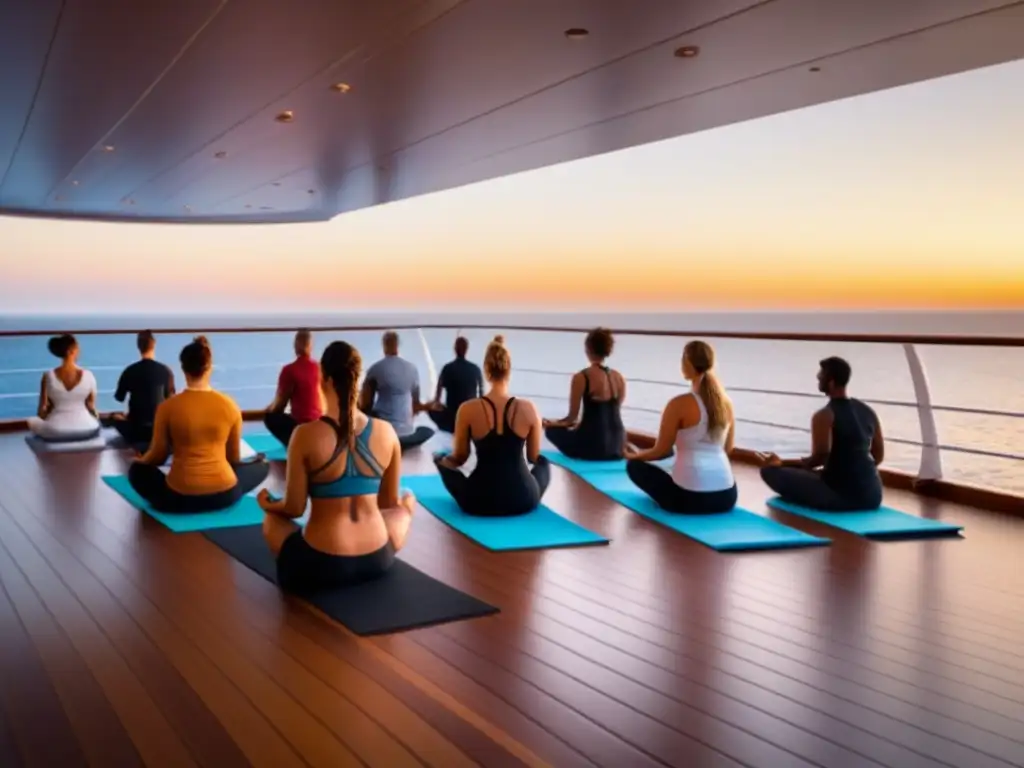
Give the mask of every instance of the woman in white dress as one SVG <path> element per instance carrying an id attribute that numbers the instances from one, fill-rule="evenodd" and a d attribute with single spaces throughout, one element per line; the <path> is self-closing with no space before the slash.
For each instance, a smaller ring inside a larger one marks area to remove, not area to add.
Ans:
<path id="1" fill-rule="evenodd" d="M 61 364 L 43 375 L 41 383 L 38 416 L 28 419 L 28 427 L 37 437 L 50 442 L 71 442 L 88 440 L 99 436 L 100 428 L 96 406 L 97 385 L 94 375 L 89 371 L 76 366 L 79 348 L 76 338 L 69 333 L 49 339 L 48 350 L 61 360 Z"/>

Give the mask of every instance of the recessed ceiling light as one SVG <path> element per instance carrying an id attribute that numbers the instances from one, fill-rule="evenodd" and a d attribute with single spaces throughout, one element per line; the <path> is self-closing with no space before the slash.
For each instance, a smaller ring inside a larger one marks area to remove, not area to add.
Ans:
<path id="1" fill-rule="evenodd" d="M 700 47 L 693 45 L 688 45 L 676 49 L 674 52 L 674 56 L 681 58 L 692 58 L 697 56 L 700 51 Z"/>
<path id="2" fill-rule="evenodd" d="M 244 207 L 246 209 L 251 209 L 252 207 L 252 205 L 250 204 L 245 204 Z"/>
<path id="3" fill-rule="evenodd" d="M 227 152 L 222 150 L 215 153 L 214 157 L 218 159 L 222 159 L 226 157 L 227 156 Z"/>
<path id="4" fill-rule="evenodd" d="M 821 67 L 817 66 L 813 66 L 809 68 L 809 72 L 816 73 L 821 71 Z"/>
<path id="5" fill-rule="evenodd" d="M 349 84 L 342 82 L 336 82 L 329 87 L 335 92 L 343 94 L 347 93 L 351 90 L 351 86 Z"/>
<path id="6" fill-rule="evenodd" d="M 313 195 L 317 193 L 316 192 L 314 189 L 308 189 L 307 192 L 309 195 Z"/>
<path id="7" fill-rule="evenodd" d="M 584 28 L 569 28 L 564 33 L 565 37 L 571 40 L 578 40 L 586 38 L 589 34 L 588 30 Z"/>
<path id="8" fill-rule="evenodd" d="M 108 152 L 112 152 L 116 149 L 114 145 L 109 145 L 109 144 L 103 146 L 103 151 Z"/>
<path id="9" fill-rule="evenodd" d="M 272 182 L 272 186 L 276 187 L 280 187 L 281 186 L 281 182 Z"/>
<path id="10" fill-rule="evenodd" d="M 79 183 L 81 183 L 77 180 L 72 180 L 71 183 L 74 186 L 79 186 Z"/>
<path id="11" fill-rule="evenodd" d="M 286 110 L 277 114 L 275 118 L 276 122 L 287 123 L 293 121 L 294 115 L 291 110 Z"/>

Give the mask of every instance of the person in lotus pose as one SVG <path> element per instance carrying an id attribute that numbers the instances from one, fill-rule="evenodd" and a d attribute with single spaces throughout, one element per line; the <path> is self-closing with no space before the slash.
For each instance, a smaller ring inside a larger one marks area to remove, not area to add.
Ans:
<path id="1" fill-rule="evenodd" d="M 286 491 L 283 499 L 276 499 L 264 489 L 257 498 L 266 515 L 263 530 L 268 546 L 277 559 L 278 582 L 284 590 L 306 592 L 333 588 L 377 578 L 389 569 L 406 540 L 412 519 L 415 500 L 410 492 L 400 496 L 401 445 L 389 422 L 367 416 L 356 407 L 361 359 L 356 349 L 343 341 L 333 342 L 325 349 L 320 362 L 326 409 L 320 420 L 297 426 L 288 445 Z M 304 514 L 308 497 L 312 505 L 307 524 L 302 529 L 293 521 Z"/>
<path id="2" fill-rule="evenodd" d="M 242 414 L 235 402 L 227 396 L 212 389 L 209 380 L 212 369 L 212 351 L 205 337 L 200 336 L 181 350 L 180 361 L 186 381 L 186 389 L 161 403 L 156 410 L 152 441 L 148 450 L 130 465 L 128 476 L 132 488 L 159 512 L 194 513 L 217 511 L 231 506 L 267 479 L 270 464 L 260 455 L 244 462 L 240 458 L 241 446 Z M 160 469 L 173 450 L 170 472 L 166 476 Z"/>
<path id="3" fill-rule="evenodd" d="M 457 412 L 452 453 L 435 456 L 436 465 L 446 488 L 465 513 L 483 516 L 509 516 L 527 513 L 538 506 L 550 480 L 550 466 L 546 458 L 540 455 L 542 430 L 540 418 L 532 402 L 510 396 L 511 357 L 500 334 L 487 346 L 483 369 L 491 388 L 484 396 L 464 403 Z M 459 468 L 469 459 L 471 442 L 475 447 L 477 459 L 473 472 L 467 477 Z M 527 457 L 533 466 L 528 468 Z"/>
<path id="4" fill-rule="evenodd" d="M 426 406 L 430 418 L 442 432 L 453 433 L 457 411 L 463 403 L 481 396 L 484 390 L 482 373 L 480 367 L 466 359 L 469 343 L 465 337 L 458 336 L 454 344 L 455 359 L 444 365 L 439 376 L 434 400 Z M 441 404 L 442 389 L 445 394 L 445 403 Z"/>
<path id="5" fill-rule="evenodd" d="M 765 483 L 785 501 L 819 511 L 852 511 L 877 509 L 882 503 L 883 490 L 878 468 L 884 458 L 884 440 L 880 422 L 874 410 L 861 401 L 848 397 L 846 390 L 852 374 L 850 364 L 837 356 L 821 360 L 817 378 L 819 391 L 828 396 L 829 402 L 813 415 L 811 423 L 812 441 L 811 454 L 804 458 L 783 460 L 773 453 L 758 454 L 763 466 L 761 476 Z"/>
<path id="6" fill-rule="evenodd" d="M 369 368 L 366 375 L 360 399 L 360 407 L 365 413 L 389 422 L 397 434 L 403 450 L 421 445 L 433 435 L 434 431 L 429 427 L 413 425 L 416 413 L 427 410 L 427 406 L 420 401 L 419 375 L 415 365 L 399 356 L 399 336 L 393 331 L 387 331 L 382 338 L 384 357 Z"/>
<path id="7" fill-rule="evenodd" d="M 48 350 L 62 362 L 56 367 L 42 375 L 37 415 L 28 419 L 28 428 L 36 437 L 49 442 L 76 442 L 89 440 L 99 436 L 101 427 L 96 407 L 97 383 L 93 374 L 77 365 L 79 346 L 76 338 L 68 333 L 49 339 Z"/>
<path id="8" fill-rule="evenodd" d="M 737 489 L 729 459 L 734 443 L 735 422 L 732 405 L 723 387 L 713 372 L 714 352 L 711 346 L 701 341 L 692 341 L 685 346 L 682 359 L 682 374 L 692 384 L 692 392 L 675 397 L 665 407 L 655 445 L 649 450 L 639 451 L 631 447 L 627 449 L 627 474 L 632 481 L 666 511 L 684 514 L 722 513 L 731 510 L 737 502 Z M 650 462 L 669 456 L 674 442 L 676 455 L 671 474 Z"/>
<path id="9" fill-rule="evenodd" d="M 151 441 L 157 407 L 165 400 L 175 394 L 174 374 L 169 367 L 155 360 L 156 339 L 151 330 L 138 332 L 137 343 L 140 359 L 126 368 L 121 374 L 114 397 L 121 404 L 128 398 L 128 414 L 114 414 L 110 424 L 130 446 L 145 452 Z"/>
<path id="10" fill-rule="evenodd" d="M 279 441 L 287 447 L 294 429 L 300 424 L 317 421 L 322 413 L 322 396 L 319 364 L 311 358 L 312 346 L 312 333 L 304 329 L 297 332 L 294 339 L 295 360 L 283 367 L 280 373 L 275 398 L 265 411 L 264 423 L 268 430 Z M 290 403 L 291 413 L 284 412 Z"/>
<path id="11" fill-rule="evenodd" d="M 585 341 L 585 353 L 591 365 L 573 376 L 570 387 L 569 413 L 564 419 L 544 421 L 545 433 L 549 441 L 568 457 L 589 460 L 610 460 L 622 458 L 626 440 L 625 430 L 621 416 L 621 406 L 625 399 L 626 381 L 619 371 L 608 368 L 605 363 L 614 348 L 614 337 L 609 329 L 597 328 L 588 334 Z"/>

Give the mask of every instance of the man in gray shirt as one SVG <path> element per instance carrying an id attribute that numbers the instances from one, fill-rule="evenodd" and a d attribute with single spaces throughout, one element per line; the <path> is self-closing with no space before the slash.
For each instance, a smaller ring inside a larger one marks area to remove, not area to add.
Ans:
<path id="1" fill-rule="evenodd" d="M 420 390 L 418 370 L 413 364 L 399 356 L 399 335 L 393 331 L 387 331 L 382 338 L 384 357 L 367 370 L 360 398 L 360 409 L 373 416 L 388 421 L 394 427 L 403 450 L 420 445 L 434 435 L 434 430 L 425 426 L 416 427 L 413 422 L 416 414 L 427 409 L 420 399 Z"/>

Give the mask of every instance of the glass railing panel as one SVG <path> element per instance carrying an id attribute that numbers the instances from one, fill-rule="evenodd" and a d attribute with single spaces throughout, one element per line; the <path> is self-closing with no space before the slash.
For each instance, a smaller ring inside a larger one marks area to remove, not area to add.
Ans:
<path id="1" fill-rule="evenodd" d="M 718 370 L 735 403 L 738 417 L 737 442 L 742 447 L 794 455 L 808 451 L 810 417 L 823 401 L 814 381 L 819 359 L 834 354 L 847 358 L 854 368 L 853 392 L 873 405 L 883 422 L 888 440 L 886 466 L 916 474 L 921 457 L 919 421 L 905 356 L 899 344 L 832 343 L 730 339 L 709 339 L 716 349 Z M 920 349 L 928 374 L 939 432 L 946 479 L 1024 493 L 1024 446 L 1024 349 L 1002 349 L 922 345 Z M 544 416 L 559 417 L 566 413 L 570 376 L 586 365 L 582 332 L 473 329 L 462 331 L 470 341 L 470 358 L 478 362 L 494 333 L 503 333 L 514 360 L 513 391 L 534 400 Z M 630 428 L 655 433 L 664 403 L 688 389 L 678 368 L 684 337 L 619 334 L 611 363 L 623 372 L 630 384 L 624 417 Z M 244 410 L 262 409 L 272 399 L 280 366 L 291 359 L 292 330 L 255 333 L 209 333 L 215 360 L 214 385 L 232 395 Z M 0 337 L 0 419 L 24 418 L 35 413 L 41 374 L 57 362 L 47 353 L 45 336 Z M 81 364 L 93 371 L 99 383 L 99 410 L 120 410 L 113 397 L 120 371 L 137 357 L 134 332 L 99 335 L 80 334 Z M 420 369 L 424 399 L 433 395 L 429 361 L 436 372 L 451 358 L 456 329 L 424 329 L 425 351 L 418 329 L 400 329 L 403 355 Z M 318 331 L 316 349 L 341 338 L 357 346 L 367 367 L 381 356 L 380 330 Z M 194 333 L 158 335 L 158 357 L 175 370 L 179 387 L 183 384 L 176 355 Z M 969 408 L 1003 413 L 972 413 Z"/>

